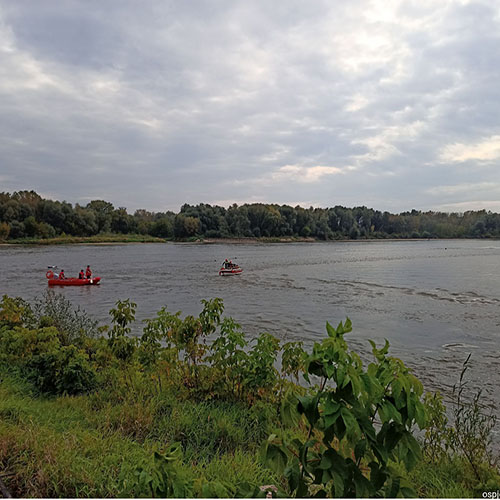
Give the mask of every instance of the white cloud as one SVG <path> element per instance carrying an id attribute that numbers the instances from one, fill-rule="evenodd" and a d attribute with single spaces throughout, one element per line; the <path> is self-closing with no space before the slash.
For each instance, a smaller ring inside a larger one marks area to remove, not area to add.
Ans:
<path id="1" fill-rule="evenodd" d="M 407 141 L 414 141 L 425 128 L 425 123 L 418 119 L 417 121 L 396 126 L 390 126 L 374 135 L 363 138 L 355 139 L 350 142 L 354 145 L 359 144 L 365 146 L 369 151 L 360 155 L 356 155 L 355 157 L 359 165 L 363 165 L 370 162 L 375 162 L 385 160 L 395 155 L 402 155 L 399 145 Z"/>
<path id="2" fill-rule="evenodd" d="M 277 184 L 289 181 L 299 183 L 316 183 L 326 176 L 339 175 L 343 175 L 356 169 L 354 166 L 339 167 L 331 166 L 311 166 L 311 167 L 296 165 L 284 165 L 273 172 L 260 178 L 259 177 L 259 182 L 269 185 Z"/>
<path id="3" fill-rule="evenodd" d="M 446 163 L 460 163 L 470 161 L 488 162 L 500 159 L 500 135 L 494 135 L 475 143 L 463 144 L 465 143 L 456 143 L 450 144 L 444 147 L 439 155 L 440 161 Z"/>
<path id="4" fill-rule="evenodd" d="M 490 182 L 481 182 L 479 183 L 465 183 L 453 185 L 445 185 L 435 186 L 427 189 L 426 192 L 433 195 L 453 195 L 466 193 L 470 193 L 480 191 L 500 191 L 500 183 Z"/>
<path id="5" fill-rule="evenodd" d="M 486 210 L 491 211 L 500 212 L 500 201 L 494 200 L 475 199 L 469 201 L 450 203 L 437 205 L 433 209 L 437 211 L 451 212 L 455 212 L 462 213 L 466 211 L 475 210 Z"/>
<path id="6" fill-rule="evenodd" d="M 349 112 L 355 112 L 360 110 L 366 107 L 371 101 L 365 96 L 359 93 L 354 94 L 348 101 L 344 109 Z"/>

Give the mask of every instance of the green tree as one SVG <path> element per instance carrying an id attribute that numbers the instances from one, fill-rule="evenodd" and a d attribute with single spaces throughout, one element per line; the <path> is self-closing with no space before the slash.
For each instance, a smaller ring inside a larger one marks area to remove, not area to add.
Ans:
<path id="1" fill-rule="evenodd" d="M 114 209 L 112 204 L 103 200 L 93 200 L 87 204 L 86 208 L 92 210 L 95 214 L 97 226 L 98 233 L 109 232 L 111 229 L 111 222 Z"/>
<path id="2" fill-rule="evenodd" d="M 0 222 L 0 241 L 3 241 L 8 239 L 10 231 L 10 226 L 6 222 L 2 222 L 1 224 Z"/>

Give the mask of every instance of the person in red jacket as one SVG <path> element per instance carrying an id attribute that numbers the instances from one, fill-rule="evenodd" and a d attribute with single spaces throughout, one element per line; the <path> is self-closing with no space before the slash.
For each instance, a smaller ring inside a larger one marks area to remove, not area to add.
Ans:
<path id="1" fill-rule="evenodd" d="M 83 269 L 79 272 L 79 274 L 78 278 L 81 279 L 85 279 L 85 275 Z"/>
<path id="2" fill-rule="evenodd" d="M 92 272 L 89 265 L 88 265 L 86 269 L 85 275 L 86 279 L 91 279 L 92 277 Z"/>
<path id="3" fill-rule="evenodd" d="M 62 268 L 59 274 L 59 279 L 65 279 L 64 271 Z"/>

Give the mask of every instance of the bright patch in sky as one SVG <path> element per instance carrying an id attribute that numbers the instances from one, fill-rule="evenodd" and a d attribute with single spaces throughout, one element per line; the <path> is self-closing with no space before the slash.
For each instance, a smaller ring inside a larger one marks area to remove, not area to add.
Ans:
<path id="1" fill-rule="evenodd" d="M 454 162 L 477 161 L 494 161 L 500 159 L 500 135 L 495 135 L 474 144 L 466 144 L 456 143 L 445 147 L 440 157 L 443 162 Z"/>

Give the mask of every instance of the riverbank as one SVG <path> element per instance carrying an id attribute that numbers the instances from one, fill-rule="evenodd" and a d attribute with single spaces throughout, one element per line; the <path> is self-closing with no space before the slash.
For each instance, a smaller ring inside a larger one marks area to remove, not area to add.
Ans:
<path id="1" fill-rule="evenodd" d="M 287 437 L 289 444 L 322 437 L 322 426 L 332 425 L 328 451 L 318 440 L 304 448 L 303 458 L 311 469 L 321 461 L 319 480 L 332 487 L 327 471 L 340 461 L 360 471 L 352 488 L 376 488 L 384 496 L 395 497 L 401 485 L 407 495 L 425 497 L 471 497 L 499 489 L 500 479 L 496 466 L 488 465 L 481 447 L 487 441 L 489 420 L 481 419 L 462 403 L 460 413 L 469 423 L 464 436 L 454 422 L 447 424 L 441 397 L 430 394 L 423 398 L 419 381 L 399 362 L 385 356 L 388 346 L 376 352 L 371 370 L 364 372 L 357 356 L 340 337 L 352 329 L 349 321 L 334 328 L 328 325 L 328 335 L 313 355 L 306 353 L 297 341 L 281 345 L 278 339 L 263 333 L 256 344 L 248 344 L 232 318 L 222 318 L 222 300 L 205 301 L 201 315 L 183 317 L 163 310 L 146 327 L 142 336 L 132 339 L 125 334 L 135 315 L 135 304 L 129 301 L 117 302 L 107 338 L 99 336 L 96 329 L 81 312 L 71 314 L 66 299 L 50 295 L 33 309 L 23 300 L 4 298 L 0 305 L 0 476 L 13 497 L 79 498 L 136 497 L 257 497 L 270 486 L 282 496 L 291 497 L 301 470 L 294 477 L 282 469 L 295 455 L 285 456 L 276 443 L 277 436 Z M 329 378 L 348 375 L 349 381 L 341 392 L 331 389 L 305 388 L 292 383 L 302 373 L 317 373 L 320 362 L 335 369 L 326 372 Z M 467 457 L 447 446 L 449 436 L 474 438 Z M 364 409 L 371 413 L 382 387 L 377 418 L 387 429 L 375 427 L 363 415 Z M 411 435 L 417 421 L 426 425 L 425 440 L 418 444 Z M 386 466 L 386 453 L 393 461 L 373 487 L 369 472 Z M 301 496 L 310 496 L 318 486 L 306 480 L 307 489 Z M 337 359 L 334 363 L 327 353 L 334 347 Z M 216 341 L 205 343 L 207 335 L 217 334 Z M 320 426 L 308 428 L 321 418 Z M 166 325 L 171 325 L 167 334 L 162 334 Z M 368 444 L 370 435 L 377 445 Z M 391 431 L 391 441 L 383 437 Z M 324 453 L 322 460 L 315 453 Z M 365 408 L 364 399 L 371 401 Z"/>
<path id="2" fill-rule="evenodd" d="M 258 244 L 281 243 L 295 243 L 299 242 L 310 243 L 321 241 L 314 238 L 296 237 L 266 237 L 256 238 L 251 237 L 247 238 L 200 238 L 197 242 L 205 244 Z"/>
<path id="3" fill-rule="evenodd" d="M 205 244 L 209 245 L 226 244 L 236 245 L 243 244 L 252 244 L 257 245 L 279 243 L 362 243 L 387 242 L 409 242 L 439 240 L 447 241 L 472 240 L 485 241 L 483 240 L 498 241 L 498 238 L 383 238 L 340 239 L 326 240 L 309 237 L 268 237 L 214 238 L 194 237 L 181 239 L 165 238 L 160 238 L 147 235 L 129 234 L 105 234 L 85 237 L 73 236 L 61 236 L 47 239 L 37 238 L 27 238 L 17 239 L 0 242 L 0 246 L 10 246 L 35 245 L 40 246 L 81 244 L 100 245 L 130 243 L 168 243 L 191 244 Z"/>
<path id="4" fill-rule="evenodd" d="M 101 235 L 87 236 L 69 236 L 67 235 L 44 239 L 42 238 L 27 238 L 15 239 L 2 242 L 0 245 L 57 245 L 80 244 L 103 244 L 126 243 L 163 243 L 167 240 L 147 235 L 133 234 L 99 234 Z"/>

